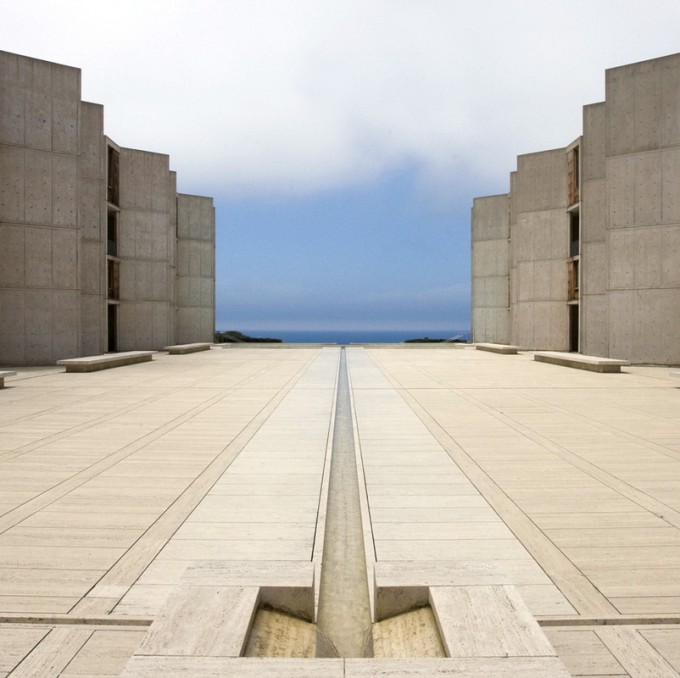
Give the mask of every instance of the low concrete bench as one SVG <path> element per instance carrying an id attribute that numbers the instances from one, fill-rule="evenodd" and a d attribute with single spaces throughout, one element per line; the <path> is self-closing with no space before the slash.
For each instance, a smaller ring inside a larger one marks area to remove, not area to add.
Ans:
<path id="1" fill-rule="evenodd" d="M 128 352 L 112 353 L 78 358 L 64 359 L 57 361 L 57 365 L 64 366 L 67 372 L 90 372 L 143 362 L 151 361 L 154 351 L 130 351 Z"/>
<path id="2" fill-rule="evenodd" d="M 535 361 L 543 362 L 601 373 L 619 373 L 621 367 L 630 365 L 629 361 L 584 355 L 575 353 L 557 352 L 537 352 L 533 355 Z"/>
<path id="3" fill-rule="evenodd" d="M 207 350 L 210 350 L 212 344 L 208 343 L 190 343 L 178 345 L 168 346 L 163 349 L 171 355 L 181 355 L 196 352 Z"/>
<path id="4" fill-rule="evenodd" d="M 476 343 L 476 349 L 479 350 L 497 353 L 507 355 L 516 355 L 519 349 L 519 346 L 501 344 L 489 343 Z"/>
<path id="5" fill-rule="evenodd" d="M 0 389 L 4 388 L 4 380 L 6 377 L 15 376 L 17 372 L 11 371 L 0 371 Z"/>

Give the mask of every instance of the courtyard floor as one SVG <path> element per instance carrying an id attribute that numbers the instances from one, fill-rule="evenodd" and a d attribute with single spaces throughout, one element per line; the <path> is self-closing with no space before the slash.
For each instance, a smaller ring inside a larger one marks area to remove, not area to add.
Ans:
<path id="1" fill-rule="evenodd" d="M 206 562 L 243 568 L 245 563 L 313 563 L 318 572 L 322 559 L 325 504 L 341 348 L 336 347 L 217 348 L 181 357 L 158 353 L 151 362 L 87 374 L 67 374 L 57 367 L 19 368 L 0 393 L 0 677 L 81 678 L 126 675 L 172 675 L 172 667 L 156 656 L 128 664 L 189 569 Z M 400 586 L 508 586 L 517 591 L 572 676 L 663 677 L 680 675 L 680 382 L 664 367 L 628 367 L 620 374 L 599 374 L 534 362 L 531 355 L 501 356 L 465 346 L 405 348 L 387 346 L 346 348 L 371 603 L 373 607 L 377 573 Z M 408 661 L 395 659 L 378 671 L 376 663 L 337 659 L 324 668 L 313 659 L 297 675 L 398 676 Z M 227 675 L 208 656 L 201 672 L 176 675 Z M 414 658 L 408 675 L 427 675 Z M 471 665 L 467 675 L 492 675 Z M 479 633 L 494 634 L 493 619 Z"/>

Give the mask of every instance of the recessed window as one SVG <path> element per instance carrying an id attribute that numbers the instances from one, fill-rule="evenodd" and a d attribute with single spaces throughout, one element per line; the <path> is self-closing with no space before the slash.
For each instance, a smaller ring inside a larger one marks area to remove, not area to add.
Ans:
<path id="1" fill-rule="evenodd" d="M 569 213 L 570 244 L 569 249 L 569 256 L 572 257 L 578 256 L 580 252 L 580 215 L 578 210 Z"/>
<path id="2" fill-rule="evenodd" d="M 577 301 L 579 298 L 579 261 L 577 260 L 567 262 L 568 270 L 568 301 Z"/>
<path id="3" fill-rule="evenodd" d="M 107 168 L 107 201 L 115 205 L 119 205 L 119 165 L 120 153 L 110 146 L 108 147 Z"/>
<path id="4" fill-rule="evenodd" d="M 579 164 L 579 147 L 577 146 L 567 152 L 567 180 L 568 204 L 572 205 L 579 202 L 580 171 Z"/>

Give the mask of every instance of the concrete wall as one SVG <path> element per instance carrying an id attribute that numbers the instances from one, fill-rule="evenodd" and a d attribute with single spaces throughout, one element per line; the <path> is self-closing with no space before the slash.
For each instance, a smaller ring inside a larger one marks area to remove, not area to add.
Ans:
<path id="1" fill-rule="evenodd" d="M 79 190 L 79 207 L 80 246 L 79 255 L 80 287 L 80 355 L 96 355 L 106 351 L 105 335 L 106 279 L 106 241 L 105 164 L 103 122 L 103 106 L 82 102 L 81 109 L 80 142 L 81 148 Z"/>
<path id="2" fill-rule="evenodd" d="M 80 348 L 79 324 L 80 320 L 78 208 L 80 97 L 80 70 L 0 51 L 0 319 L 0 364 L 47 364 L 60 358 L 78 356 Z"/>
<path id="3" fill-rule="evenodd" d="M 517 170 L 512 187 L 511 259 L 510 263 L 513 288 L 511 316 L 512 320 L 511 343 L 532 350 L 546 349 L 568 350 L 567 279 L 566 261 L 569 248 L 569 224 L 567 212 L 567 166 L 565 148 L 548 151 L 519 156 Z"/>
<path id="4" fill-rule="evenodd" d="M 606 107 L 604 102 L 583 107 L 583 138 L 581 146 L 582 159 L 581 204 L 581 324 L 580 349 L 585 355 L 609 356 L 608 337 L 608 318 L 607 287 L 608 267 L 607 244 L 606 157 Z"/>
<path id="5" fill-rule="evenodd" d="M 472 339 L 476 342 L 509 343 L 509 316 L 510 312 L 509 293 L 509 259 L 510 215 L 509 196 L 506 194 L 474 199 L 472 211 Z"/>
<path id="6" fill-rule="evenodd" d="M 174 277 L 168 256 L 174 247 L 175 230 L 173 218 L 175 196 L 173 192 L 174 182 L 170 176 L 168 155 L 121 148 L 120 159 L 120 202 L 118 251 L 120 260 L 120 303 L 118 311 L 118 349 L 122 351 L 159 349 L 174 342 Z"/>
<path id="7" fill-rule="evenodd" d="M 180 194 L 177 197 L 177 329 L 176 342 L 181 343 L 213 341 L 215 324 L 214 313 L 214 286 L 215 276 L 214 253 L 214 239 L 215 231 L 213 202 L 211 198 Z"/>
<path id="8" fill-rule="evenodd" d="M 680 54 L 668 57 L 612 69 L 606 72 L 606 197 L 608 206 L 606 244 L 608 256 L 607 307 L 609 326 L 609 354 L 642 363 L 680 364 L 680 189 Z"/>

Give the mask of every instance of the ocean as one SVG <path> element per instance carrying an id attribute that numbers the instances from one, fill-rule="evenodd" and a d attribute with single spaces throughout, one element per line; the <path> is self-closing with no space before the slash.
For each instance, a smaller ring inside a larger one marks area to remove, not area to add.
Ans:
<path id="1" fill-rule="evenodd" d="M 246 334 L 256 337 L 265 337 L 282 339 L 285 343 L 325 343 L 340 344 L 363 343 L 400 343 L 408 339 L 422 338 L 426 337 L 431 338 L 443 339 L 455 337 L 460 337 L 466 341 L 470 341 L 470 330 L 421 330 L 413 331 L 409 330 L 389 331 L 341 330 L 298 331 L 294 330 L 262 330 L 254 331 L 242 330 Z"/>

